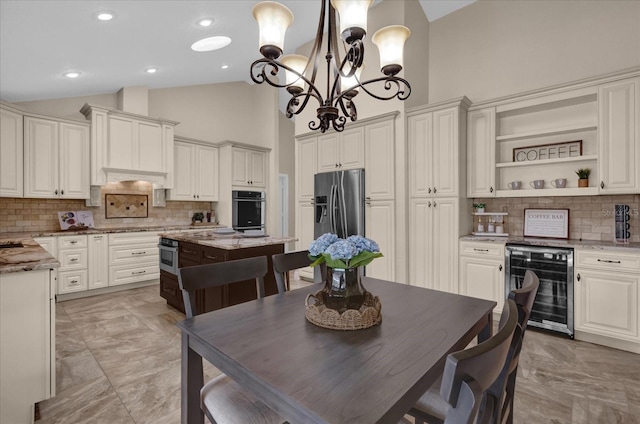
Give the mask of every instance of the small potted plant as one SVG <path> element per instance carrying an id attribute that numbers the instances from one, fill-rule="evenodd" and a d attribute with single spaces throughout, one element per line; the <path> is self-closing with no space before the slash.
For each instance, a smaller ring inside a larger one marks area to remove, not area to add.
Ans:
<path id="1" fill-rule="evenodd" d="M 577 176 L 578 175 L 579 179 L 578 183 L 578 187 L 588 187 L 588 179 L 590 175 L 591 170 L 588 168 L 581 168 L 576 171 Z"/>
<path id="2" fill-rule="evenodd" d="M 474 208 L 476 213 L 484 213 L 485 211 L 486 204 L 484 203 L 474 203 L 473 206 Z"/>
<path id="3" fill-rule="evenodd" d="M 204 214 L 200 212 L 195 212 L 197 213 L 194 213 L 192 220 L 195 223 L 202 223 L 204 218 Z"/>

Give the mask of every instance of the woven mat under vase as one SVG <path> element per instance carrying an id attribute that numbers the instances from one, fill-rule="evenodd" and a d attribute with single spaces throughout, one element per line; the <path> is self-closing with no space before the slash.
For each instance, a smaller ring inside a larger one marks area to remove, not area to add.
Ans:
<path id="1" fill-rule="evenodd" d="M 359 310 L 349 309 L 342 313 L 325 306 L 322 299 L 322 292 L 320 291 L 314 294 L 310 293 L 305 300 L 306 308 L 305 315 L 307 320 L 316 325 L 324 328 L 340 330 L 355 330 L 368 328 L 380 323 L 382 319 L 381 310 L 381 303 L 378 297 L 366 291 L 364 303 Z M 309 305 L 309 299 L 313 299 L 315 303 Z"/>

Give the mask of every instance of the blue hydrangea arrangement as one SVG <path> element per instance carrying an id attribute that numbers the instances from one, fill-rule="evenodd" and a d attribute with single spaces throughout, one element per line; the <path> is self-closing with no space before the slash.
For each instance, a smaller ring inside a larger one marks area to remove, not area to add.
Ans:
<path id="1" fill-rule="evenodd" d="M 365 237 L 357 235 L 350 236 L 346 239 L 339 238 L 336 234 L 330 233 L 325 233 L 312 242 L 309 248 L 309 258 L 314 261 L 310 266 L 315 266 L 324 263 L 329 267 L 334 268 L 345 269 L 354 268 L 367 265 L 376 258 L 384 256 L 380 253 L 378 244 L 374 241 Z"/>

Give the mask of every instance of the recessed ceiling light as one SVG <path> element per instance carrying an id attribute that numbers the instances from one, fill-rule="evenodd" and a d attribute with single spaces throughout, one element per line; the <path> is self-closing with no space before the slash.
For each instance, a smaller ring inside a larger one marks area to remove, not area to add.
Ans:
<path id="1" fill-rule="evenodd" d="M 215 20 L 212 18 L 203 18 L 197 21 L 197 25 L 204 27 L 207 27 L 213 24 Z"/>
<path id="2" fill-rule="evenodd" d="M 153 68 L 154 67 L 150 68 L 147 68 L 145 71 L 150 74 L 156 73 L 157 72 L 157 68 Z"/>
<path id="3" fill-rule="evenodd" d="M 215 36 L 202 39 L 192 44 L 191 49 L 198 52 L 205 52 L 220 49 L 226 46 L 231 43 L 231 38 L 224 36 Z"/>
<path id="4" fill-rule="evenodd" d="M 63 76 L 64 76 L 68 78 L 77 78 L 80 74 L 80 72 L 75 71 L 71 71 L 63 74 Z"/>
<path id="5" fill-rule="evenodd" d="M 101 11 L 96 15 L 97 19 L 103 21 L 108 21 L 112 19 L 113 19 L 114 16 L 112 12 L 106 11 Z"/>
<path id="6" fill-rule="evenodd" d="M 229 67 L 229 65 L 225 64 L 221 66 L 221 69 L 228 69 Z"/>

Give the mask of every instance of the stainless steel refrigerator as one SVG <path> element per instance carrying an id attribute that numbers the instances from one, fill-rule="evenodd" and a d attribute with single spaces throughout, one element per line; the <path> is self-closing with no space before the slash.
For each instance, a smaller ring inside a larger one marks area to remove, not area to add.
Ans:
<path id="1" fill-rule="evenodd" d="M 365 235 L 365 195 L 364 168 L 315 174 L 314 187 L 315 214 L 314 235 L 315 239 L 324 233 L 331 232 L 337 234 L 340 238 L 345 238 L 351 235 Z"/>

